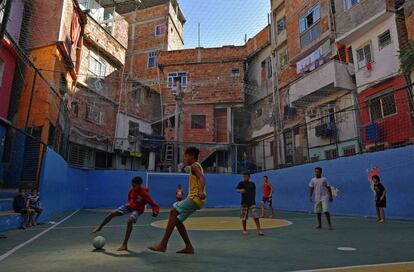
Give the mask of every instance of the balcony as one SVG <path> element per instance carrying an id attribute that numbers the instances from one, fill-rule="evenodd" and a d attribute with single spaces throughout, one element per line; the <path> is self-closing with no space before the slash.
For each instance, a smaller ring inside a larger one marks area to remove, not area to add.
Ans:
<path id="1" fill-rule="evenodd" d="M 300 79 L 293 83 L 290 88 L 290 100 L 294 106 L 306 106 L 332 94 L 340 94 L 341 92 L 353 90 L 357 87 L 356 86 L 351 76 L 351 72 L 349 66 L 347 64 L 333 60 L 305 75 Z"/>
<path id="2" fill-rule="evenodd" d="M 121 38 L 117 36 L 121 35 L 123 32 L 127 33 L 128 25 L 124 19 L 115 22 L 113 26 L 112 25 L 114 35 L 110 34 L 106 28 L 100 24 L 93 18 L 87 14 L 87 21 L 84 32 L 84 37 L 87 42 L 92 43 L 95 47 L 99 48 L 99 52 L 101 52 L 111 59 L 111 60 L 119 65 L 123 65 L 125 60 L 126 47 L 127 45 L 126 38 Z"/>

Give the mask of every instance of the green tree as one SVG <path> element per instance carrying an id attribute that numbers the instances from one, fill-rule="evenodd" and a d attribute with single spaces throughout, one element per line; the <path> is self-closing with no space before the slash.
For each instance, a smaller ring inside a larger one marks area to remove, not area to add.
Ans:
<path id="1" fill-rule="evenodd" d="M 411 71 L 414 71 L 414 41 L 410 41 L 405 47 L 400 50 L 400 55 L 401 69 L 403 73 L 407 75 L 411 73 Z"/>

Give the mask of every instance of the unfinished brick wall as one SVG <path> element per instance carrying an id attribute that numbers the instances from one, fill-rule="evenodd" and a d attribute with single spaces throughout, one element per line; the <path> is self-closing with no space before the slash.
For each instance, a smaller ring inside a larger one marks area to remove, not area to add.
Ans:
<path id="1" fill-rule="evenodd" d="M 229 103 L 244 103 L 244 61 L 243 57 L 244 49 L 241 47 L 222 47 L 224 48 L 202 49 L 195 49 L 166 52 L 160 52 L 158 59 L 159 65 L 161 66 L 162 94 L 163 102 L 166 106 L 166 114 L 171 114 L 174 110 L 175 99 L 171 89 L 167 85 L 168 74 L 174 72 L 187 72 L 188 81 L 188 85 L 185 91 L 184 104 L 206 104 Z M 239 69 L 240 74 L 235 77 L 232 73 L 232 69 Z"/>

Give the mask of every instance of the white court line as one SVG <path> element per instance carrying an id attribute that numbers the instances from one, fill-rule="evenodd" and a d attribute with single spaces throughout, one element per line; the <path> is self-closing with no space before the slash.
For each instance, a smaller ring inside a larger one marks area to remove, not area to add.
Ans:
<path id="1" fill-rule="evenodd" d="M 319 272 L 337 270 L 348 270 L 362 268 L 382 267 L 386 267 L 388 266 L 414 264 L 414 262 L 412 261 L 410 262 L 402 262 L 386 263 L 376 264 L 364 265 L 354 266 L 336 267 L 320 269 L 303 270 L 299 270 L 291 271 L 292 272 Z"/>
<path id="2" fill-rule="evenodd" d="M 51 230 L 55 228 L 67 220 L 81 210 L 79 210 L 80 209 L 77 210 L 60 221 L 54 225 L 46 229 L 40 233 L 23 243 L 15 247 L 4 254 L 0 256 L 0 262 L 2 261 L 20 249 L 39 238 Z"/>
<path id="3" fill-rule="evenodd" d="M 93 226 L 78 226 L 60 227 L 54 229 L 54 230 L 58 230 L 75 229 L 91 229 L 91 230 L 97 226 L 95 225 Z M 108 225 L 103 228 L 118 228 L 125 227 L 128 225 Z M 151 224 L 134 224 L 134 227 L 142 227 L 151 226 Z M 27 229 L 27 231 L 34 231 L 44 229 L 48 229 L 46 228 L 35 228 L 33 229 Z"/>

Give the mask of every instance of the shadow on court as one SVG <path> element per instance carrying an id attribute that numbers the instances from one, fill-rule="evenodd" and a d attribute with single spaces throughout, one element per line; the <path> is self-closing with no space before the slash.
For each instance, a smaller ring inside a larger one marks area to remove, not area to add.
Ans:
<path id="1" fill-rule="evenodd" d="M 203 230 L 190 230 L 189 233 L 196 250 L 196 255 L 181 255 L 174 253 L 185 246 L 176 231 L 171 238 L 167 254 L 148 252 L 147 247 L 158 242 L 163 235 L 162 220 L 167 219 L 168 213 L 164 212 L 154 219 L 147 213 L 142 215 L 135 226 L 129 244 L 130 251 L 124 252 L 116 251 L 123 240 L 127 216 L 115 218 L 100 234 L 106 238 L 105 250 L 94 250 L 92 244 L 93 236 L 90 232 L 96 224 L 102 220 L 107 211 L 93 210 L 82 210 L 75 214 L 64 222 L 50 229 L 53 225 L 47 224 L 24 231 L 16 230 L 7 232 L 8 239 L 0 240 L 0 266 L 2 271 L 27 271 L 29 266 L 31 271 L 98 271 L 102 272 L 117 271 L 221 271 L 291 271 L 414 261 L 414 222 L 400 221 L 389 221 L 384 224 L 379 224 L 372 219 L 349 217 L 333 217 L 335 231 L 313 229 L 315 223 L 313 215 L 301 213 L 277 212 L 275 222 L 267 220 L 263 223 L 267 226 L 264 237 L 258 237 L 254 230 L 250 230 L 248 235 L 243 236 L 240 231 L 239 213 L 238 209 L 212 209 L 195 213 L 193 222 L 188 221 L 188 225 Z M 374 267 L 358 267 L 351 271 L 414 271 L 413 263 L 392 266 Z M 71 213 L 67 213 L 52 219 L 57 222 Z M 290 223 L 280 225 L 281 221 Z"/>

